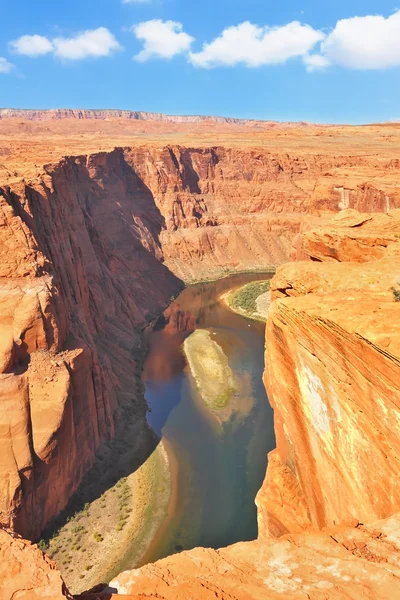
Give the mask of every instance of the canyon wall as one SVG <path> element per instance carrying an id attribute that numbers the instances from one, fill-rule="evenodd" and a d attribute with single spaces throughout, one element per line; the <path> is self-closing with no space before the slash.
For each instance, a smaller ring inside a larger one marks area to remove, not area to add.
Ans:
<path id="1" fill-rule="evenodd" d="M 291 255 L 297 262 L 281 266 L 272 282 L 273 302 L 268 323 L 266 385 L 275 410 L 277 449 L 271 454 L 265 483 L 258 496 L 259 540 L 220 550 L 194 550 L 120 576 L 110 587 L 135 596 L 177 598 L 181 593 L 233 599 L 311 597 L 351 598 L 355 588 L 368 598 L 389 598 L 400 589 L 398 568 L 400 491 L 398 483 L 400 330 L 395 290 L 399 292 L 400 226 L 397 163 L 359 156 L 307 156 L 250 148 L 162 146 L 121 147 L 112 151 L 68 157 L 36 169 L 23 179 L 7 165 L 0 191 L 0 340 L 0 393 L 3 409 L 0 413 L 1 522 L 30 537 L 37 536 L 50 518 L 63 508 L 94 460 L 97 449 L 112 436 L 126 408 L 135 411 L 137 445 L 143 445 L 146 407 L 139 384 L 141 328 L 182 288 L 179 277 L 189 280 L 233 270 L 279 265 Z M 350 208 L 378 211 L 379 215 L 343 210 L 327 226 L 309 229 L 330 219 L 332 212 Z M 68 594 L 55 573 L 56 598 Z M 16 541 L 16 553 L 31 551 L 24 541 Z"/>
<path id="2" fill-rule="evenodd" d="M 400 489 L 398 475 L 400 452 L 400 395 L 398 383 L 400 372 L 400 304 L 395 301 L 395 290 L 399 289 L 400 240 L 400 211 L 391 211 L 386 215 L 374 215 L 343 211 L 327 226 L 304 234 L 294 251 L 310 262 L 290 263 L 279 269 L 271 284 L 273 297 L 278 300 L 272 304 L 267 327 L 266 385 L 274 407 L 277 441 L 264 492 L 266 507 L 259 512 L 264 534 L 279 535 L 293 530 L 293 512 L 296 531 L 309 523 L 319 528 L 357 520 L 364 523 L 390 516 L 400 509 Z M 275 493 L 267 493 L 278 488 L 287 490 L 285 506 L 281 506 Z"/>
<path id="3" fill-rule="evenodd" d="M 346 207 L 364 211 L 386 212 L 391 208 L 400 207 L 400 193 L 393 180 L 379 182 L 379 175 L 383 166 L 374 160 L 357 157 L 341 157 L 299 156 L 250 148 L 196 147 L 167 146 L 163 148 L 142 147 L 123 150 L 124 158 L 150 192 L 165 221 L 165 229 L 159 234 L 166 265 L 180 278 L 189 281 L 221 275 L 227 272 L 243 269 L 260 269 L 281 264 L 289 259 L 293 239 L 298 233 L 325 221 L 330 214 Z M 374 183 L 361 183 L 367 171 L 373 174 Z M 347 180 L 346 188 L 339 185 L 343 178 Z"/>
<path id="4" fill-rule="evenodd" d="M 140 328 L 165 307 L 171 297 L 181 289 L 181 282 L 163 265 L 159 238 L 164 218 L 143 190 L 135 174 L 122 159 L 122 153 L 115 153 L 67 159 L 46 168 L 46 175 L 29 184 L 23 182 L 1 188 L 0 303 L 0 394 L 2 406 L 0 413 L 0 506 L 1 522 L 31 538 L 38 536 L 48 521 L 64 507 L 93 461 L 100 445 L 114 436 L 114 428 L 123 410 L 135 411 L 137 424 L 131 435 L 138 446 L 146 444 L 146 406 L 140 386 Z"/>
<path id="5" fill-rule="evenodd" d="M 275 296 L 313 295 L 316 289 L 329 290 L 351 272 L 347 265 L 336 265 L 338 261 L 386 260 L 397 241 L 382 220 L 368 241 L 306 232 L 345 208 L 383 213 L 378 218 L 391 220 L 394 208 L 400 207 L 399 164 L 394 151 L 397 131 L 280 126 L 270 138 L 266 129 L 259 138 L 213 136 L 202 143 L 178 143 L 175 133 L 165 140 L 165 131 L 150 141 L 141 138 L 154 121 L 139 120 L 143 130 L 129 128 L 138 118 L 113 120 L 113 116 L 56 115 L 51 127 L 26 115 L 3 115 L 0 123 L 0 522 L 34 539 L 48 522 L 64 507 L 95 460 L 97 450 L 112 437 L 127 410 L 134 414 L 133 442 L 138 448 L 154 442 L 145 422 L 145 404 L 140 383 L 141 330 L 180 291 L 183 282 L 216 277 L 232 271 L 268 268 L 286 262 L 290 256 L 309 259 L 305 279 L 309 284 L 283 280 Z M 325 430 L 327 417 L 318 402 L 316 412 L 323 411 L 315 439 L 307 439 L 308 423 L 299 417 L 289 434 L 284 429 L 285 408 L 277 405 L 278 451 L 271 458 L 267 480 L 269 492 L 259 494 L 260 538 L 358 517 L 381 518 L 397 507 L 397 484 L 390 484 L 389 498 L 382 499 L 383 482 L 377 499 L 365 501 L 324 501 L 324 485 L 336 485 L 337 494 L 348 494 L 351 484 L 336 481 L 331 452 L 333 441 L 344 434 Z M 393 349 L 381 353 L 390 363 L 366 385 L 356 362 L 346 376 L 368 399 L 379 382 L 384 407 L 369 426 L 368 434 L 387 435 L 388 426 L 380 423 L 392 392 Z M 281 390 L 290 345 L 295 344 L 287 333 L 283 305 L 275 317 L 276 337 L 283 340 L 273 351 L 282 370 L 268 379 L 273 402 L 284 391 L 296 409 L 294 380 Z M 375 343 L 364 331 L 356 335 L 343 320 L 328 333 L 339 347 L 343 329 L 351 337 L 355 353 L 366 346 L 371 360 L 383 369 Z M 322 336 L 321 346 L 328 345 L 320 329 L 316 295 L 302 324 L 290 314 L 296 340 L 301 329 Z M 374 454 L 385 478 L 391 478 L 397 447 L 394 442 L 379 455 L 377 443 Z M 365 442 L 354 434 L 343 442 L 345 450 L 366 456 Z M 332 263 L 343 270 L 332 280 L 324 274 L 320 261 Z M 308 458 L 302 471 L 293 457 L 294 440 Z M 311 380 L 301 384 L 305 395 L 319 386 L 314 370 Z M 397 285 L 394 268 L 393 277 L 386 275 L 386 298 L 389 307 L 390 285 Z M 351 424 L 356 416 L 340 405 L 340 418 Z M 356 476 L 353 491 L 362 494 L 364 471 Z M 374 136 L 370 154 L 364 153 L 364 136 Z M 371 217 L 351 226 L 351 230 L 363 232 Z M 373 411 L 372 399 L 366 400 L 365 421 Z M 398 418 L 391 404 L 386 419 Z M 346 458 L 344 449 L 339 468 L 344 473 Z M 322 472 L 326 479 L 312 486 Z M 304 361 L 314 348 L 304 350 Z"/>
<path id="6" fill-rule="evenodd" d="M 398 275 L 400 260 L 400 210 L 375 215 L 348 210 L 340 213 L 326 226 L 304 233 L 295 240 L 293 254 L 304 260 L 280 266 L 271 283 L 273 299 L 267 323 L 265 380 L 270 400 L 274 408 L 277 449 L 270 454 L 266 480 L 257 497 L 259 528 L 258 540 L 234 545 L 221 550 L 195 549 L 120 575 L 110 583 L 110 590 L 149 597 L 182 598 L 189 593 L 195 598 L 221 598 L 235 600 L 297 598 L 342 600 L 361 597 L 376 600 L 394 599 L 400 595 L 400 572 L 398 568 L 400 551 L 400 491 L 398 479 L 400 452 L 400 394 L 398 384 L 400 372 L 400 279 Z"/>
<path id="7" fill-rule="evenodd" d="M 182 286 L 178 278 L 190 281 L 221 275 L 230 271 L 260 269 L 286 262 L 298 234 L 327 219 L 328 214 L 339 210 L 343 202 L 343 192 L 339 185 L 346 173 L 359 182 L 367 169 L 373 182 L 348 185 L 344 198 L 346 205 L 384 212 L 400 203 L 399 193 L 389 177 L 381 181 L 382 164 L 368 158 L 299 156 L 250 148 L 160 146 L 121 147 L 109 152 L 67 157 L 41 168 L 31 166 L 23 178 L 7 168 L 0 190 L 2 212 L 0 258 L 1 305 L 0 392 L 7 410 L 1 411 L 2 477 L 5 484 L 0 491 L 1 522 L 32 538 L 66 505 L 93 461 L 98 447 L 112 436 L 124 405 L 137 412 L 137 441 L 146 429 L 144 400 L 140 389 L 137 328 L 156 315 Z"/>

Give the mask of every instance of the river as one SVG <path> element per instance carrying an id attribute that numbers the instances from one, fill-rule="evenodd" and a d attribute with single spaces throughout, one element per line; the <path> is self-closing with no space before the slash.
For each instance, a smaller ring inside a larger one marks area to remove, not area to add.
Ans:
<path id="1" fill-rule="evenodd" d="M 255 498 L 265 476 L 268 452 L 275 447 L 272 410 L 268 402 L 262 379 L 264 364 L 264 324 L 249 320 L 231 311 L 219 298 L 227 290 L 237 288 L 251 281 L 269 278 L 264 274 L 240 274 L 213 282 L 194 285 L 186 288 L 158 320 L 149 338 L 149 351 L 144 367 L 145 394 L 149 406 L 148 421 L 163 441 L 169 457 L 172 479 L 172 492 L 167 516 L 141 563 L 151 562 L 180 551 L 199 546 L 218 548 L 240 541 L 251 540 L 257 538 L 257 520 Z M 224 350 L 239 387 L 234 416 L 222 424 L 202 401 L 186 362 L 181 343 L 198 328 L 208 330 L 212 338 Z"/>

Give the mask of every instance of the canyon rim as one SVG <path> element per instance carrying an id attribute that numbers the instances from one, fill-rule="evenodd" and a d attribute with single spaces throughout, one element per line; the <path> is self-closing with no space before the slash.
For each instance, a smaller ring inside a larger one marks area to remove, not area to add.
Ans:
<path id="1" fill-rule="evenodd" d="M 399 418 L 400 308 L 396 293 L 400 291 L 400 220 L 399 163 L 400 129 L 399 125 L 331 126 L 208 118 L 189 118 L 108 111 L 1 111 L 0 116 L 0 450 L 1 598 L 71 598 L 56 564 L 32 543 L 66 507 L 99 459 L 113 460 L 114 452 L 126 452 L 138 468 L 157 446 L 157 439 L 147 422 L 141 373 L 148 328 L 187 284 L 243 271 L 278 270 L 271 282 L 272 301 L 266 327 L 265 384 L 274 413 L 277 447 L 269 456 L 266 478 L 257 496 L 259 538 L 221 549 L 196 548 L 119 575 L 104 588 L 85 593 L 88 599 L 124 596 L 135 598 L 223 598 L 240 600 L 274 598 L 358 598 L 383 599 L 400 597 L 400 489 L 398 483 L 400 440 Z M 114 448 L 128 419 L 133 433 L 129 448 Z M 110 483 L 104 479 L 102 493 Z"/>

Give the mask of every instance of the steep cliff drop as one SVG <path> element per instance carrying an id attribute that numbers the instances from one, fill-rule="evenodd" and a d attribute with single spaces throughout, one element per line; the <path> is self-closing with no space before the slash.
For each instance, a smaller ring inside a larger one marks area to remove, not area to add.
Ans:
<path id="1" fill-rule="evenodd" d="M 0 132 L 0 286 L 0 394 L 5 410 L 0 412 L 0 510 L 2 523 L 33 539 L 65 505 L 92 464 L 99 446 L 113 437 L 126 411 L 134 414 L 133 442 L 144 457 L 156 443 L 145 422 L 146 407 L 139 381 L 142 329 L 188 281 L 283 263 L 291 255 L 309 261 L 279 269 L 273 288 L 275 298 L 268 325 L 266 383 L 276 411 L 277 450 L 271 457 L 266 482 L 258 497 L 260 540 L 219 551 L 195 550 L 119 577 L 114 585 L 123 592 L 171 597 L 185 587 L 202 598 L 208 593 L 228 598 L 267 597 L 290 597 L 290 593 L 319 598 L 328 589 L 350 594 L 357 578 L 370 598 L 391 598 L 387 591 L 398 586 L 396 529 L 399 492 L 396 479 L 398 455 L 398 366 L 396 304 L 399 226 L 395 207 L 400 206 L 396 128 L 307 128 L 264 126 L 251 136 L 237 124 L 222 137 L 216 133 L 215 123 L 205 123 L 194 146 L 189 129 L 178 139 L 176 122 L 165 121 L 162 137 L 174 131 L 174 144 L 166 145 L 151 123 L 136 119 L 100 127 L 97 119 L 89 120 L 93 138 L 85 138 L 86 121 L 57 118 L 55 135 L 39 122 L 1 115 Z M 344 212 L 327 230 L 305 231 L 327 221 L 332 212 L 348 208 L 388 213 L 374 216 Z M 310 535 L 305 528 L 342 525 L 342 528 Z M 360 138 L 380 153 L 366 156 Z M 387 519 L 372 526 L 345 527 L 382 518 Z M 154 574 L 163 578 L 165 587 L 157 589 Z M 193 563 L 201 570 L 194 581 Z M 291 533 L 277 542 L 270 537 Z M 31 547 L 21 541 L 26 556 Z"/>
<path id="2" fill-rule="evenodd" d="M 154 437 L 146 426 L 146 405 L 140 387 L 140 329 L 181 289 L 181 282 L 163 265 L 159 237 L 164 222 L 160 212 L 141 189 L 136 176 L 121 160 L 120 152 L 88 158 L 67 159 L 48 169 L 46 175 L 33 183 L 20 183 L 0 188 L 1 228 L 0 264 L 1 304 L 0 395 L 3 407 L 0 414 L 1 475 L 0 506 L 1 521 L 34 540 L 47 524 L 66 504 L 93 462 L 99 445 L 114 436 L 114 429 L 125 409 L 135 413 L 136 424 L 131 433 L 139 454 L 149 452 Z"/>
<path id="3" fill-rule="evenodd" d="M 397 267 L 399 263 L 400 211 L 392 211 L 385 215 L 360 214 L 354 211 L 343 211 L 327 227 L 306 233 L 297 240 L 295 251 L 309 262 L 290 263 L 280 268 L 270 284 L 275 300 L 271 307 L 267 326 L 266 367 L 266 385 L 275 410 L 277 449 L 270 456 L 266 480 L 258 496 L 259 537 L 256 542 L 238 544 L 219 551 L 197 549 L 119 576 L 110 586 L 122 593 L 142 593 L 170 599 L 182 597 L 190 591 L 195 598 L 221 597 L 240 600 L 254 598 L 348 598 L 395 599 L 400 593 L 399 550 L 400 499 L 398 486 L 399 434 L 397 426 L 400 402 L 398 386 L 400 355 L 398 318 L 400 289 Z"/>
<path id="4" fill-rule="evenodd" d="M 400 509 L 400 489 L 397 475 L 400 447 L 398 423 L 400 398 L 398 386 L 400 349 L 400 305 L 396 300 L 396 291 L 399 287 L 398 267 L 400 259 L 400 211 L 391 211 L 386 215 L 359 214 L 354 211 L 345 211 L 337 216 L 328 227 L 304 234 L 295 252 L 313 261 L 286 265 L 279 270 L 272 283 L 272 293 L 278 300 L 271 308 L 267 329 L 267 355 L 266 384 L 274 404 L 277 439 L 276 464 L 285 465 L 307 507 L 310 522 L 318 528 L 359 519 L 363 523 L 390 516 Z M 282 533 L 289 530 L 284 515 L 277 516 L 273 507 L 275 498 L 271 498 L 264 525 L 270 524 L 270 530 Z"/>

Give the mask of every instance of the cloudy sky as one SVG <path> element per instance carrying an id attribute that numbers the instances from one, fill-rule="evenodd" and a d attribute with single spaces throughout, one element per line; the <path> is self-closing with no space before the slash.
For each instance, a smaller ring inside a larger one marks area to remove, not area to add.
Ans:
<path id="1" fill-rule="evenodd" d="M 173 114 L 212 114 L 265 119 L 356 123 L 400 119 L 400 9 L 387 0 L 200 0 L 71 0 L 64 2 L 49 0 L 2 0 L 0 40 L 0 106 L 22 108 L 84 107 L 89 108 L 116 108 L 162 112 Z"/>

